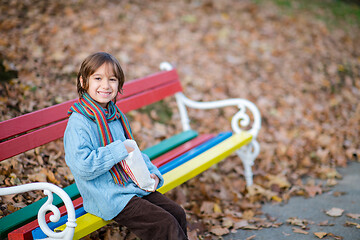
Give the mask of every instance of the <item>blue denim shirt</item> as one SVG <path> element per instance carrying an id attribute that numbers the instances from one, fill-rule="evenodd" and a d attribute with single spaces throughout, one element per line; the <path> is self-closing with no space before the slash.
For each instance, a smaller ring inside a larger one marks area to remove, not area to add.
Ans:
<path id="1" fill-rule="evenodd" d="M 95 122 L 78 113 L 72 113 L 69 119 L 64 135 L 65 160 L 71 171 L 74 177 L 76 184 L 83 199 L 83 204 L 84 208 L 87 212 L 107 220 L 112 219 L 120 213 L 133 196 L 142 197 L 150 193 L 139 188 L 134 182 L 130 180 L 123 186 L 115 183 L 109 171 L 113 166 L 129 155 L 123 143 L 125 139 L 124 131 L 119 120 L 116 120 L 109 123 L 109 127 L 113 137 L 114 141 L 104 147 L 100 146 L 100 141 L 97 127 Z M 158 188 L 162 186 L 164 181 L 157 167 L 152 164 L 147 155 L 142 154 L 150 172 L 156 174 L 160 180 Z"/>

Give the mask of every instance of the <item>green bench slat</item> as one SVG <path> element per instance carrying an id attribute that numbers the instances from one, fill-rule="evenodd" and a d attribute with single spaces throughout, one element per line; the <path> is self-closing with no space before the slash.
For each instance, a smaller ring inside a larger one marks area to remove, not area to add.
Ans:
<path id="1" fill-rule="evenodd" d="M 38 212 L 40 208 L 46 201 L 47 197 L 44 198 L 21 209 L 0 219 L 0 239 L 7 237 L 7 234 L 12 231 L 23 225 L 36 219 Z M 188 141 L 198 136 L 197 132 L 193 130 L 188 130 L 175 135 L 163 141 L 158 144 L 144 150 L 142 151 L 147 154 L 151 160 Z M 64 188 L 64 191 L 68 194 L 71 199 L 75 199 L 81 197 L 75 183 Z M 62 201 L 55 193 L 53 204 L 57 206 L 63 205 Z"/>
<path id="2" fill-rule="evenodd" d="M 198 136 L 197 132 L 193 130 L 188 130 L 175 135 L 169 138 L 162 141 L 161 144 L 158 144 L 143 150 L 143 153 L 147 154 L 151 160 L 156 158 L 161 155 L 194 138 Z"/>

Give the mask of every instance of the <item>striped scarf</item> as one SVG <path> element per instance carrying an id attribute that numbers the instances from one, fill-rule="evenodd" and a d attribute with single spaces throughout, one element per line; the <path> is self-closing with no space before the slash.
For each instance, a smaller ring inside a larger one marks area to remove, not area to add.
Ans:
<path id="1" fill-rule="evenodd" d="M 109 122 L 119 119 L 121 123 L 124 130 L 125 136 L 128 139 L 133 139 L 129 123 L 126 117 L 114 103 L 113 101 L 110 101 L 108 105 L 108 109 L 104 109 L 97 103 L 86 93 L 80 98 L 78 103 L 74 103 L 68 111 L 68 117 L 74 112 L 80 113 L 81 114 L 95 122 L 97 126 L 100 139 L 100 145 L 105 146 L 114 141 L 109 128 L 108 123 Z M 120 184 L 122 185 L 129 180 L 129 176 L 119 162 L 110 169 L 110 172 L 116 184 Z"/>

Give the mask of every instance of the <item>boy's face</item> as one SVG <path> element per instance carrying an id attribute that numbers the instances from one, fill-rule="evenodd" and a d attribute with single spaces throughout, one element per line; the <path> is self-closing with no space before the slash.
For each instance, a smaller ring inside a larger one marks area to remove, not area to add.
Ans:
<path id="1" fill-rule="evenodd" d="M 89 80 L 87 92 L 93 100 L 94 100 L 100 105 L 106 109 L 108 103 L 116 97 L 118 92 L 119 81 L 113 73 L 113 70 L 110 64 L 105 63 L 97 69 L 89 78 Z M 83 78 L 80 79 L 82 85 L 83 87 Z"/>

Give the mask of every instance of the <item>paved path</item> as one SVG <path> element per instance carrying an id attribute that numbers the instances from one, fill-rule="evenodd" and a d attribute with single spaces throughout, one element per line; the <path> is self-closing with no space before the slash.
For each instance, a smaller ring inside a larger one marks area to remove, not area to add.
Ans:
<path id="1" fill-rule="evenodd" d="M 239 230 L 235 233 L 230 234 L 223 237 L 224 240 L 242 240 L 253 236 L 255 237 L 250 239 L 260 240 L 264 239 L 269 240 L 282 240 L 280 239 L 291 240 L 320 239 L 313 234 L 316 232 L 322 232 L 331 233 L 335 236 L 341 236 L 345 240 L 360 240 L 360 230 L 355 227 L 343 226 L 348 221 L 360 224 L 360 219 L 353 219 L 346 216 L 347 213 L 360 214 L 360 163 L 356 162 L 351 162 L 347 168 L 339 168 L 338 171 L 343 177 L 334 188 L 330 191 L 312 198 L 306 199 L 302 197 L 292 197 L 287 204 L 283 205 L 277 204 L 278 205 L 268 204 L 264 205 L 262 209 L 264 213 L 267 213 L 278 220 L 276 221 L 285 223 L 280 228 L 272 228 L 257 230 Z M 295 217 L 306 220 L 314 223 L 308 224 L 307 235 L 292 232 L 293 225 L 286 224 L 286 220 Z M 329 210 L 334 207 L 345 210 L 341 217 L 332 217 L 325 214 L 325 211 Z M 318 226 L 323 221 L 334 224 L 333 226 Z M 346 194 L 337 197 L 333 195 L 336 192 L 342 192 Z M 322 239 L 337 239 L 331 236 L 327 236 Z"/>

